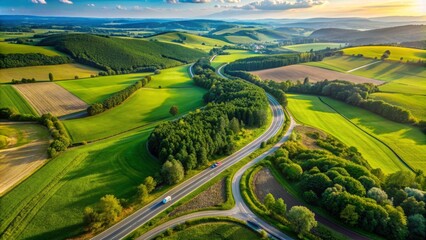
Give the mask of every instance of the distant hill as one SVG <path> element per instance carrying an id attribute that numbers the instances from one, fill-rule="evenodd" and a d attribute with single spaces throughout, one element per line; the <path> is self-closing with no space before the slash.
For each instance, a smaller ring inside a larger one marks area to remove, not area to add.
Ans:
<path id="1" fill-rule="evenodd" d="M 185 47 L 199 49 L 206 51 L 211 51 L 209 50 L 215 47 L 222 47 L 229 44 L 229 43 L 216 39 L 197 35 L 183 32 L 178 32 L 172 31 L 174 32 L 166 32 L 158 34 L 153 35 L 147 38 L 148 39 L 177 44 L 179 44 Z"/>
<path id="2" fill-rule="evenodd" d="M 266 28 L 249 26 L 237 27 L 232 26 L 228 28 L 221 27 L 219 30 L 211 31 L 209 36 L 223 40 L 232 43 L 248 43 L 265 42 L 269 42 L 277 40 L 286 40 L 292 37 L 287 33 Z"/>
<path id="3" fill-rule="evenodd" d="M 426 37 L 426 25 L 408 25 L 404 26 L 395 27 L 378 29 L 366 31 L 350 30 L 345 29 L 333 28 L 321 29 L 314 32 L 309 36 L 312 38 L 316 38 L 322 41 L 340 42 L 349 43 L 354 45 L 369 44 L 394 43 L 415 41 L 424 40 Z"/>
<path id="4" fill-rule="evenodd" d="M 160 68 L 175 66 L 184 63 L 190 63 L 207 54 L 199 50 L 190 49 L 174 44 L 170 44 L 161 42 L 127 39 L 113 38 L 83 34 L 67 34 L 65 35 L 58 35 L 49 37 L 41 41 L 39 45 L 52 46 L 57 50 L 68 54 L 77 61 L 81 63 L 97 67 L 106 70 L 110 69 L 123 71 L 124 70 L 132 70 L 143 67 Z"/>

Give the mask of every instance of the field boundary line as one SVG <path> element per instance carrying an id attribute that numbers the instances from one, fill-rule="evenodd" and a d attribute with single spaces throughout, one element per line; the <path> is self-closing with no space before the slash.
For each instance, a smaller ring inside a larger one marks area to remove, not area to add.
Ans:
<path id="1" fill-rule="evenodd" d="M 359 67 L 346 71 L 346 73 L 350 73 L 366 67 L 376 64 L 380 62 L 383 62 L 379 60 Z"/>
<path id="2" fill-rule="evenodd" d="M 407 168 L 413 172 L 415 172 L 415 170 L 408 164 L 404 161 L 402 157 L 395 152 L 391 147 L 380 139 L 373 135 L 357 125 L 344 115 L 338 111 L 333 107 L 324 101 L 323 100 L 319 95 L 318 98 L 322 103 L 323 103 L 334 111 L 357 128 L 368 135 L 381 143 L 385 146 L 402 162 Z"/>

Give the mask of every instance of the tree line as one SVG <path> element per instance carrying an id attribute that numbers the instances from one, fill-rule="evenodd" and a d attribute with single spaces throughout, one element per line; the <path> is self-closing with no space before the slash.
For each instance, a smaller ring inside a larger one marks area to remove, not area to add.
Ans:
<path id="1" fill-rule="evenodd" d="M 50 114 L 44 114 L 39 118 L 40 123 L 47 127 L 51 136 L 52 136 L 53 140 L 50 144 L 48 148 L 48 154 L 50 158 L 56 157 L 60 153 L 64 151 L 70 146 L 71 146 L 71 140 L 66 129 L 65 128 L 63 124 L 58 118 L 54 116 L 49 113 Z"/>
<path id="2" fill-rule="evenodd" d="M 49 65 L 53 65 L 69 63 L 73 62 L 71 58 L 64 56 L 48 56 L 43 54 L 37 53 L 28 53 L 26 54 L 0 54 L 0 68 L 6 68 L 23 67 L 28 66 Z"/>
<path id="3" fill-rule="evenodd" d="M 197 86 L 209 89 L 203 98 L 207 105 L 204 109 L 193 112 L 177 120 L 164 123 L 156 127 L 148 139 L 148 147 L 150 152 L 164 163 L 162 169 L 162 177 L 167 183 L 172 184 L 179 182 L 183 177 L 185 172 L 205 165 L 216 156 L 230 154 L 234 149 L 233 136 L 237 134 L 243 126 L 252 127 L 258 127 L 266 124 L 268 103 L 264 91 L 258 87 L 241 80 L 229 80 L 218 77 L 207 59 L 201 59 L 193 67 L 195 74 L 193 80 Z"/>
<path id="4" fill-rule="evenodd" d="M 105 99 L 100 103 L 95 103 L 91 105 L 87 108 L 87 113 L 91 116 L 101 113 L 107 110 L 119 105 L 123 102 L 135 92 L 139 89 L 143 87 L 151 81 L 151 76 L 147 76 L 142 79 L 143 80 L 138 81 L 124 89 L 110 96 Z"/>
<path id="5" fill-rule="evenodd" d="M 272 165 L 276 168 L 294 185 L 301 190 L 301 194 L 306 202 L 321 207 L 340 220 L 351 226 L 356 226 L 370 232 L 378 234 L 388 239 L 424 239 L 426 235 L 426 215 L 425 202 L 426 178 L 422 170 L 418 170 L 414 173 L 407 171 L 400 171 L 387 175 L 380 169 L 372 169 L 354 147 L 347 147 L 332 137 L 322 138 L 317 135 L 312 137 L 318 146 L 330 145 L 326 148 L 334 151 L 318 150 L 309 150 L 299 142 L 294 140 L 287 141 L 274 155 L 268 158 Z M 339 152 L 346 154 L 335 154 Z M 357 157 L 353 158 L 354 153 Z"/>

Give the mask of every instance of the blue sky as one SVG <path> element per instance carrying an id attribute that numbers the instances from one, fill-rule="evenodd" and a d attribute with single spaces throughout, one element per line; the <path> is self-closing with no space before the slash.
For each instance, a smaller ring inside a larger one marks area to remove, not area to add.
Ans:
<path id="1" fill-rule="evenodd" d="M 68 16 L 101 17 L 157 18 L 202 18 L 206 17 L 223 18 L 257 19 L 264 18 L 299 18 L 322 17 L 373 17 L 394 15 L 405 16 L 416 16 L 423 15 L 426 10 L 424 0 L 377 0 L 373 1 L 353 0 L 241 0 L 128 0 L 124 1 L 108 0 L 1 0 L 0 9 L 0 14 L 17 15 Z"/>

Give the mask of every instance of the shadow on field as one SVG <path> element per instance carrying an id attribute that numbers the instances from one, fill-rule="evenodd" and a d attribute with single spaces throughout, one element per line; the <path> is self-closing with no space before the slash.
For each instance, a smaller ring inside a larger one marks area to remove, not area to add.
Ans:
<path id="1" fill-rule="evenodd" d="M 66 227 L 57 229 L 53 231 L 46 232 L 32 237 L 27 238 L 25 239 L 32 240 L 43 240 L 47 239 L 54 240 L 59 239 L 57 240 L 64 239 L 64 237 L 70 237 L 75 236 L 82 233 L 83 229 L 83 225 L 81 224 L 75 224 Z"/>

